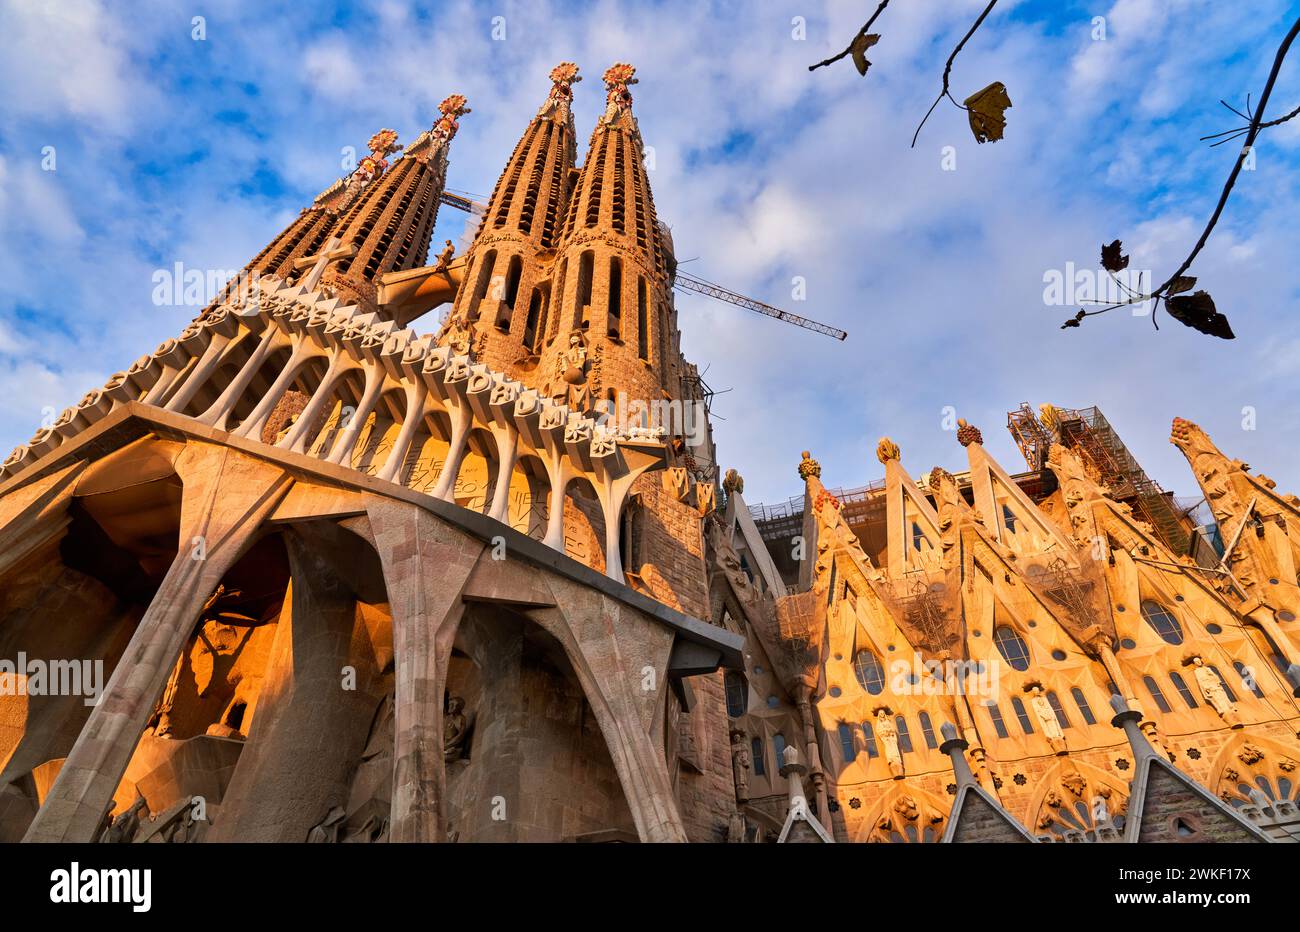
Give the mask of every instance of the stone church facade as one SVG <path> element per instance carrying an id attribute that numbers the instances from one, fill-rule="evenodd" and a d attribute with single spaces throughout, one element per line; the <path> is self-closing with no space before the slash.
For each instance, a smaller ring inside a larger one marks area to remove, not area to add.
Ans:
<path id="1" fill-rule="evenodd" d="M 656 214 L 631 92 L 636 70 L 619 62 L 603 73 L 606 101 L 579 167 L 572 101 L 579 69 L 563 62 L 505 166 L 467 251 L 428 253 L 465 98 L 448 96 L 434 125 L 404 148 L 393 130 L 377 132 L 357 170 L 324 190 L 189 326 L 70 407 L 0 465 L 0 841 L 643 841 L 710 842 L 1291 840 L 1297 829 L 1300 501 L 1221 452 L 1195 424 L 1175 420 L 1173 440 L 1187 456 L 1221 535 L 1215 546 L 1145 488 L 1122 488 L 1075 413 L 1045 407 L 1030 472 L 1010 476 L 967 424 L 956 431 L 968 468 L 911 479 L 887 438 L 878 447 L 885 480 L 851 495 L 827 489 L 811 454 L 798 467 L 805 494 L 781 516 L 745 504 L 741 476 L 718 468 L 699 371 L 683 357 L 672 286 L 677 267 L 670 235 Z M 416 332 L 411 322 L 446 304 L 437 332 Z"/>

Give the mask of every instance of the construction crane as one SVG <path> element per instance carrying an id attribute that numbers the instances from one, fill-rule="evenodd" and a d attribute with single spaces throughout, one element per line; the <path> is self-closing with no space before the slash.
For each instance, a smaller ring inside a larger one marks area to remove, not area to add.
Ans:
<path id="1" fill-rule="evenodd" d="M 743 308 L 843 341 L 848 336 L 845 331 L 791 313 L 732 291 L 718 284 L 678 271 L 674 275 L 674 287 L 686 292 L 696 293 Z M 444 191 L 440 197 L 441 203 L 481 218 L 486 213 L 486 205 L 461 194 Z"/>

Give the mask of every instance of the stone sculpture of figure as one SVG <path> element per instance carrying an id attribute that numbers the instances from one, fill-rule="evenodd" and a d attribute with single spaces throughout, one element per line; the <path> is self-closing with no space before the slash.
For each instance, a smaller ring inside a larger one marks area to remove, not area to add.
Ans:
<path id="1" fill-rule="evenodd" d="M 587 383 L 586 366 L 588 359 L 588 352 L 580 333 L 574 332 L 570 335 L 568 347 L 562 352 L 557 360 L 554 378 L 551 383 L 550 396 L 555 403 L 566 405 L 573 411 L 584 411 L 587 406 L 589 391 Z"/>
<path id="2" fill-rule="evenodd" d="M 748 787 L 748 775 L 751 768 L 751 762 L 748 737 L 744 731 L 734 730 L 731 734 L 731 750 L 735 791 L 737 801 L 742 804 L 749 800 Z"/>
<path id="3" fill-rule="evenodd" d="M 1058 756 L 1067 753 L 1064 734 L 1053 708 L 1044 694 L 1041 685 L 1035 684 L 1031 687 L 1031 696 L 1029 702 L 1044 734 L 1053 750 Z"/>
<path id="4" fill-rule="evenodd" d="M 744 816 L 736 812 L 729 821 L 727 835 L 727 843 L 743 843 L 745 840 L 745 833 L 746 829 Z"/>
<path id="5" fill-rule="evenodd" d="M 1100 793 L 1092 798 L 1091 811 L 1093 824 L 1098 826 L 1110 821 L 1110 815 L 1108 809 L 1105 795 Z"/>
<path id="6" fill-rule="evenodd" d="M 307 839 L 308 843 L 337 843 L 346 813 L 342 807 L 334 806 L 329 810 L 324 819 L 310 830 Z"/>
<path id="7" fill-rule="evenodd" d="M 472 348 L 473 328 L 460 315 L 455 315 L 448 321 L 446 343 L 454 356 L 466 356 L 470 355 Z"/>
<path id="8" fill-rule="evenodd" d="M 448 700 L 446 712 L 444 716 L 444 760 L 448 763 L 462 759 L 465 751 L 465 741 L 469 728 L 469 720 L 464 712 L 465 704 L 462 698 L 452 695 Z"/>
<path id="9" fill-rule="evenodd" d="M 1235 705 L 1229 698 L 1221 680 L 1215 672 L 1205 665 L 1202 659 L 1198 656 L 1191 661 L 1194 666 L 1194 676 L 1204 699 L 1221 717 L 1226 723 L 1235 728 L 1241 726 Z"/>
<path id="10" fill-rule="evenodd" d="M 434 269 L 434 273 L 440 273 L 446 271 L 456 251 L 452 240 L 446 239 L 444 248 L 438 256 Z"/>
<path id="11" fill-rule="evenodd" d="M 905 776 L 903 760 L 900 749 L 897 730 L 888 709 L 882 707 L 876 710 L 876 735 L 880 741 L 892 774 L 895 779 L 901 779 Z"/>
<path id="12" fill-rule="evenodd" d="M 108 829 L 104 841 L 108 843 L 132 843 L 138 831 L 141 823 L 141 812 L 146 806 L 146 801 L 143 796 L 137 796 L 136 801 L 121 815 L 116 818 Z"/>

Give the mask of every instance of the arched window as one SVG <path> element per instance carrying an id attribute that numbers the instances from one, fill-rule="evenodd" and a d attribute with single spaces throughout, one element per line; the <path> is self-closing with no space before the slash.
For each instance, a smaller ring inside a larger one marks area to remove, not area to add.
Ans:
<path id="1" fill-rule="evenodd" d="M 845 764 L 851 763 L 856 759 L 857 751 L 854 740 L 854 730 L 848 723 L 842 722 L 838 724 L 838 732 L 843 760 Z"/>
<path id="2" fill-rule="evenodd" d="M 647 284 L 644 276 L 638 276 L 638 308 L 637 329 L 638 357 L 644 361 L 648 361 L 650 357 L 650 349 L 649 320 L 647 302 Z"/>
<path id="3" fill-rule="evenodd" d="M 1142 679 L 1158 709 L 1164 713 L 1170 713 L 1172 710 L 1154 678 L 1148 675 Z"/>
<path id="4" fill-rule="evenodd" d="M 508 264 L 504 288 L 503 299 L 504 306 L 496 323 L 501 329 L 508 330 L 514 310 L 516 309 L 522 272 L 522 261 L 520 255 L 514 255 Z"/>
<path id="5" fill-rule="evenodd" d="M 996 733 L 999 738 L 1008 738 L 1009 734 L 1004 722 L 999 708 L 996 702 L 992 701 L 987 701 L 986 706 Z"/>
<path id="6" fill-rule="evenodd" d="M 921 711 L 918 716 L 924 739 L 928 748 L 933 749 L 937 748 L 937 744 L 931 720 L 927 712 Z"/>
<path id="7" fill-rule="evenodd" d="M 1061 704 L 1057 695 L 1053 690 L 1046 693 L 1046 697 L 1055 714 L 1058 723 L 1062 729 L 1070 728 L 1071 724 Z"/>
<path id="8" fill-rule="evenodd" d="M 1230 701 L 1234 703 L 1238 701 L 1235 693 L 1228 684 L 1226 680 L 1215 666 L 1211 665 L 1207 665 L 1219 680 L 1224 689 L 1225 693 Z"/>
<path id="9" fill-rule="evenodd" d="M 735 671 L 731 671 L 726 674 L 725 681 L 725 690 L 727 711 L 729 716 L 735 718 L 743 716 L 747 709 L 747 689 L 743 675 Z"/>
<path id="10" fill-rule="evenodd" d="M 1183 633 L 1180 625 L 1176 618 L 1160 603 L 1152 600 L 1144 600 L 1141 604 L 1141 613 L 1144 619 L 1157 634 L 1168 643 L 1176 645 L 1181 644 L 1183 640 Z"/>
<path id="11" fill-rule="evenodd" d="M 786 746 L 786 742 L 782 733 L 778 733 L 772 736 L 773 746 L 776 769 L 778 773 L 785 764 L 784 753 Z"/>
<path id="12" fill-rule="evenodd" d="M 884 689 L 884 670 L 880 661 L 870 649 L 863 649 L 858 651 L 854 658 L 854 667 L 857 678 L 862 687 L 871 695 L 879 695 Z"/>
<path id="13" fill-rule="evenodd" d="M 1016 529 L 1017 520 L 1014 514 L 1007 504 L 1002 504 L 1002 512 L 1005 526 L 1010 533 L 1015 533 Z"/>
<path id="14" fill-rule="evenodd" d="M 903 715 L 897 715 L 895 723 L 900 753 L 912 753 L 913 747 L 906 719 Z"/>
<path id="15" fill-rule="evenodd" d="M 594 267 L 594 251 L 585 251 L 580 257 L 578 274 L 577 289 L 573 325 L 575 329 L 584 328 L 589 324 L 590 306 L 592 298 L 592 294 Z"/>
<path id="16" fill-rule="evenodd" d="M 1071 694 L 1084 720 L 1088 725 L 1092 725 L 1096 724 L 1096 720 L 1091 710 L 1084 693 L 1080 688 L 1076 687 L 1071 689 Z"/>
<path id="17" fill-rule="evenodd" d="M 1018 671 L 1026 671 L 1029 666 L 1029 652 L 1026 644 L 1019 634 L 1010 627 L 1005 625 L 999 625 L 994 632 L 994 641 L 1005 661 L 1014 669 Z"/>
<path id="18" fill-rule="evenodd" d="M 490 250 L 483 256 L 478 268 L 478 277 L 471 298 L 468 316 L 468 320 L 476 320 L 479 316 L 481 301 L 486 297 L 495 265 L 497 254 L 496 250 Z"/>
<path id="19" fill-rule="evenodd" d="M 1181 675 L 1176 672 L 1170 672 L 1170 678 L 1175 687 L 1189 708 L 1197 708 L 1198 704 L 1193 694 Z"/>
<path id="20" fill-rule="evenodd" d="M 1240 661 L 1233 661 L 1234 668 L 1238 673 L 1246 687 L 1258 698 L 1264 698 L 1264 694 L 1254 674 L 1253 669 L 1247 666 Z"/>
<path id="21" fill-rule="evenodd" d="M 864 747 L 869 758 L 875 758 L 879 756 L 879 751 L 870 722 L 862 722 L 861 725 L 864 737 Z"/>
<path id="22" fill-rule="evenodd" d="M 622 280 L 623 261 L 616 257 L 612 257 L 610 262 L 607 301 L 608 335 L 616 340 L 621 338 Z"/>
<path id="23" fill-rule="evenodd" d="M 764 746 L 761 737 L 753 737 L 751 744 L 751 752 L 753 771 L 756 776 L 765 776 Z"/>
<path id="24" fill-rule="evenodd" d="M 523 343 L 528 349 L 535 352 L 539 341 L 539 320 L 541 316 L 542 302 L 542 293 L 540 288 L 533 288 L 525 324 Z"/>
<path id="25" fill-rule="evenodd" d="M 921 528 L 917 522 L 913 522 L 911 527 L 912 543 L 913 548 L 919 552 L 922 548 L 922 543 L 925 539 Z"/>
<path id="26" fill-rule="evenodd" d="M 1015 712 L 1023 731 L 1026 735 L 1030 735 L 1034 733 L 1031 721 L 1023 702 L 1020 697 L 1013 697 L 1011 701 Z"/>

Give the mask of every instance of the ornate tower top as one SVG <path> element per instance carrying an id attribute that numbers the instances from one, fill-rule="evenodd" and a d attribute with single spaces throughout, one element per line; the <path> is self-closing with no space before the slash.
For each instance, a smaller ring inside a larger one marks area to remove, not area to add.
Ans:
<path id="1" fill-rule="evenodd" d="M 572 85 L 583 80 L 579 74 L 579 68 L 574 62 L 562 62 L 551 70 L 549 76 L 553 84 L 551 91 L 537 114 L 537 118 L 547 118 L 563 123 L 568 121 L 573 97 Z"/>
<path id="2" fill-rule="evenodd" d="M 811 477 L 815 477 L 820 478 L 821 472 L 820 464 L 816 460 L 812 458 L 809 451 L 803 451 L 801 463 L 799 465 L 798 470 L 800 478 L 806 481 Z"/>
<path id="3" fill-rule="evenodd" d="M 888 437 L 881 437 L 878 443 L 876 454 L 879 461 L 884 465 L 891 460 L 897 460 L 901 457 L 901 452 L 898 444 Z"/>
<path id="4" fill-rule="evenodd" d="M 602 77 L 607 89 L 607 108 L 597 122 L 597 129 L 614 126 L 625 121 L 627 129 L 636 130 L 636 123 L 631 113 L 632 97 L 629 89 L 630 85 L 638 83 L 635 77 L 635 67 L 628 63 L 618 62 L 607 69 Z"/>
<path id="5" fill-rule="evenodd" d="M 964 447 L 969 447 L 972 443 L 982 445 L 982 434 L 980 430 L 969 423 L 964 419 L 959 418 L 958 422 L 957 439 L 959 444 Z"/>

